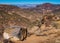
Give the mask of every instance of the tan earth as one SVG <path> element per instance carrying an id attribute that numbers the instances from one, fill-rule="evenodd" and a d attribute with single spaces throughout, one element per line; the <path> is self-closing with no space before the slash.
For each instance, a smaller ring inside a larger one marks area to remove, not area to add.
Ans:
<path id="1" fill-rule="evenodd" d="M 46 32 L 49 34 L 45 36 L 40 36 L 32 35 L 29 37 L 28 37 L 23 41 L 13 41 L 16 43 L 55 43 L 59 42 L 60 43 L 60 40 L 56 40 L 59 39 L 60 39 L 60 29 L 52 29 L 53 32 Z M 55 33 L 54 34 L 54 32 L 55 32 Z M 51 34 L 50 35 L 50 33 L 51 33 Z"/>

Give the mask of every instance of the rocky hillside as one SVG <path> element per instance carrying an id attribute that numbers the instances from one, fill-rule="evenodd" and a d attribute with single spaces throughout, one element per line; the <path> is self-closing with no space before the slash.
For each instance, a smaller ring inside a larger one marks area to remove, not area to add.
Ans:
<path id="1" fill-rule="evenodd" d="M 5 29 L 8 27 L 15 25 L 28 28 L 28 30 L 30 34 L 34 34 L 38 36 L 41 36 L 43 38 L 44 35 L 44 39 L 45 38 L 47 38 L 45 36 L 48 36 L 48 39 L 51 39 L 49 37 L 55 38 L 54 37 L 56 36 L 54 36 L 56 32 L 57 36 L 60 36 L 59 31 L 60 33 L 60 4 L 55 4 L 45 3 L 43 4 L 35 6 L 37 7 L 29 8 L 21 8 L 17 6 L 11 5 L 1 5 L 0 3 L 0 35 L 1 37 L 4 30 Z M 30 39 L 31 38 L 28 38 L 29 40 L 25 42 L 28 42 Z M 52 35 L 53 33 L 53 37 L 49 35 Z M 45 39 L 42 41 L 44 43 L 43 41 L 45 41 Z M 36 40 L 38 40 L 37 38 Z M 32 41 L 32 43 L 33 43 L 33 42 Z M 39 42 L 38 41 L 38 43 L 39 43 Z M 47 42 L 46 41 L 46 43 L 47 43 Z"/>

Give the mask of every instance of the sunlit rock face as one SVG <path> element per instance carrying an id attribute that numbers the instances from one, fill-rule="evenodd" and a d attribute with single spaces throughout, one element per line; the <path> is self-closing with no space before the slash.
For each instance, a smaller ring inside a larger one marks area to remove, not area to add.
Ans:
<path id="1" fill-rule="evenodd" d="M 5 29 L 5 30 L 3 34 L 4 39 L 8 39 L 11 38 L 15 40 L 19 40 L 18 35 L 19 32 L 21 28 L 18 26 L 12 26 L 12 27 Z"/>
<path id="2" fill-rule="evenodd" d="M 7 39 L 12 38 L 9 40 L 17 40 L 15 41 L 19 40 L 19 38 L 14 36 L 10 36 L 8 33 L 4 32 L 3 35 L 4 39 Z"/>
<path id="3" fill-rule="evenodd" d="M 4 39 L 9 39 L 10 37 L 8 33 L 4 32 L 3 35 Z"/>

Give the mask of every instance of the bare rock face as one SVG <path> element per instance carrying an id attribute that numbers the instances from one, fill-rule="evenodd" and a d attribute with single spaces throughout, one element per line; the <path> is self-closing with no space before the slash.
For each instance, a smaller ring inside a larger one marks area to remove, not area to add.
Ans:
<path id="1" fill-rule="evenodd" d="M 7 39 L 12 38 L 16 40 L 20 40 L 18 39 L 18 35 L 20 28 L 19 26 L 12 26 L 12 27 L 5 29 L 3 35 L 4 39 Z"/>
<path id="2" fill-rule="evenodd" d="M 3 35 L 4 40 L 8 40 L 9 42 L 9 40 L 15 42 L 13 41 L 18 41 L 18 40 L 22 41 L 26 38 L 27 34 L 27 32 L 26 28 L 21 27 L 16 25 L 14 25 L 10 26 L 10 27 L 5 29 Z"/>

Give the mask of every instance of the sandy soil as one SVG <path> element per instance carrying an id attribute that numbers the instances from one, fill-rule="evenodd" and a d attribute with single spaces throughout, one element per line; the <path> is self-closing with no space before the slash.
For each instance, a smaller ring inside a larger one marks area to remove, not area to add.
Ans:
<path id="1" fill-rule="evenodd" d="M 54 33 L 49 34 L 45 36 L 40 36 L 32 35 L 29 37 L 28 37 L 23 41 L 15 41 L 15 43 L 55 43 L 57 41 L 55 40 L 59 38 L 60 40 L 60 36 L 59 32 L 60 34 L 60 29 L 56 29 L 55 31 L 52 29 L 53 32 L 56 32 Z M 49 33 L 48 31 L 47 33 Z"/>

